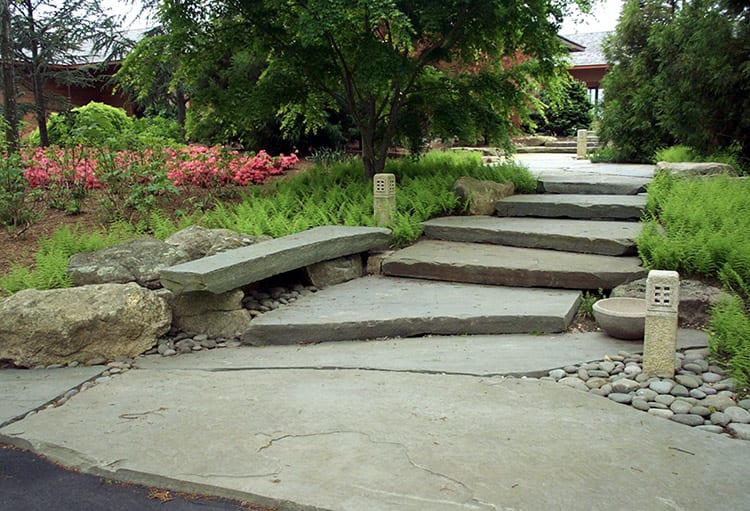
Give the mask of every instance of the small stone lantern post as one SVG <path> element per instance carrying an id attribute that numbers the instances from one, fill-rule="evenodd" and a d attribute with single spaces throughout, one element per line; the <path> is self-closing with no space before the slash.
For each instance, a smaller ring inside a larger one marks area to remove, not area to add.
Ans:
<path id="1" fill-rule="evenodd" d="M 579 129 L 577 132 L 577 159 L 587 159 L 588 135 L 588 131 L 585 129 Z"/>
<path id="2" fill-rule="evenodd" d="M 651 270 L 648 275 L 646 290 L 646 313 L 645 322 L 643 372 L 649 376 L 664 376 L 673 377 L 675 369 L 675 360 L 678 319 L 679 293 L 679 274 L 674 271 Z"/>
<path id="3" fill-rule="evenodd" d="M 394 174 L 386 173 L 379 173 L 374 176 L 373 182 L 374 214 L 377 226 L 385 226 L 391 221 L 396 210 L 396 182 Z"/>

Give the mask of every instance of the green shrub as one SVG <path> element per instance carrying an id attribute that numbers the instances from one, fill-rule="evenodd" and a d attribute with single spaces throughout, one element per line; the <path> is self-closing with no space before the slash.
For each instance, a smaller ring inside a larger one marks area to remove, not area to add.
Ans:
<path id="1" fill-rule="evenodd" d="M 119 139 L 131 129 L 131 120 L 123 109 L 96 102 L 91 102 L 83 106 L 74 108 L 68 111 L 50 115 L 47 126 L 50 144 L 57 145 L 71 145 L 106 146 L 121 150 Z"/>
<path id="2" fill-rule="evenodd" d="M 555 97 L 547 91 L 543 91 L 538 99 L 547 107 L 543 112 L 532 114 L 531 119 L 536 125 L 537 131 L 559 136 L 574 136 L 578 129 L 588 129 L 593 121 L 593 106 L 589 98 L 585 84 L 579 81 L 571 79 L 566 83 L 559 96 Z"/>
<path id="3" fill-rule="evenodd" d="M 615 147 L 608 145 L 608 146 L 597 148 L 593 150 L 589 153 L 589 158 L 592 163 L 607 163 L 624 162 L 628 160 L 621 151 Z"/>

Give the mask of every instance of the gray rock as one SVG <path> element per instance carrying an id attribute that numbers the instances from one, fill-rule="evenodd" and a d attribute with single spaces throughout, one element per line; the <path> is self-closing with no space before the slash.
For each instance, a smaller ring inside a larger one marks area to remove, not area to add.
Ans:
<path id="1" fill-rule="evenodd" d="M 250 245 L 271 239 L 267 236 L 256 237 L 226 229 L 208 229 L 197 225 L 193 225 L 170 236 L 164 241 L 169 245 L 175 246 L 187 254 L 189 261 L 213 255 L 228 250 Z"/>
<path id="2" fill-rule="evenodd" d="M 735 401 L 731 397 L 724 395 L 709 395 L 700 402 L 701 405 L 706 407 L 717 411 L 724 412 L 728 408 L 736 405 Z"/>
<path id="3" fill-rule="evenodd" d="M 593 389 L 598 389 L 607 384 L 607 380 L 603 378 L 593 377 L 595 378 L 589 378 L 585 383 L 588 388 Z"/>
<path id="4" fill-rule="evenodd" d="M 548 375 L 556 381 L 568 375 L 564 369 L 555 369 L 550 371 L 549 371 Z"/>
<path id="5" fill-rule="evenodd" d="M 124 284 L 105 284 L 41 291 L 31 289 L 23 290 L 0 302 L 0 359 L 10 360 L 18 366 L 29 367 L 74 361 L 85 363 L 93 358 L 111 360 L 118 356 L 134 357 L 154 346 L 161 335 L 168 331 L 171 320 L 171 313 L 166 301 L 134 283 Z"/>
<path id="6" fill-rule="evenodd" d="M 641 387 L 637 382 L 626 378 L 622 378 L 612 383 L 612 387 L 614 392 L 619 393 L 629 393 L 635 391 Z"/>
<path id="7" fill-rule="evenodd" d="M 667 406 L 669 406 L 677 399 L 673 396 L 668 394 L 663 394 L 655 397 L 654 400 L 655 402 L 663 404 Z"/>
<path id="8" fill-rule="evenodd" d="M 189 259 L 187 254 L 179 248 L 154 238 L 140 238 L 109 248 L 93 252 L 80 253 L 71 257 L 68 267 L 68 272 L 76 286 L 107 283 L 121 283 L 135 282 L 142 286 L 154 289 L 160 287 L 159 274 L 162 268 L 184 262 Z"/>
<path id="9" fill-rule="evenodd" d="M 599 369 L 595 369 L 593 370 L 588 370 L 587 372 L 590 377 L 599 377 L 606 378 L 610 376 L 608 372 Z"/>
<path id="10" fill-rule="evenodd" d="M 650 384 L 648 388 L 660 394 L 669 394 L 674 386 L 674 383 L 670 381 L 655 381 Z"/>
<path id="11" fill-rule="evenodd" d="M 679 374 L 675 376 L 676 382 L 684 387 L 688 389 L 696 389 L 701 386 L 703 382 L 701 378 L 697 376 L 683 374 Z"/>
<path id="12" fill-rule="evenodd" d="M 712 424 L 721 426 L 725 426 L 731 422 L 731 417 L 723 412 L 715 412 L 710 415 L 710 420 Z"/>
<path id="13" fill-rule="evenodd" d="M 242 307 L 243 292 L 239 289 L 219 294 L 200 292 L 185 293 L 173 298 L 170 302 L 173 314 L 173 325 L 180 330 L 186 331 L 199 332 L 207 337 L 237 337 L 247 330 L 251 320 L 250 313 Z"/>
<path id="14" fill-rule="evenodd" d="M 571 376 L 567 376 L 560 379 L 558 383 L 576 388 L 587 388 L 584 381 L 583 381 L 577 377 Z"/>
<path id="15" fill-rule="evenodd" d="M 729 164 L 714 162 L 658 162 L 656 166 L 656 173 L 666 173 L 679 176 L 688 177 L 703 176 L 723 174 L 734 176 L 738 175 L 735 169 Z"/>
<path id="16" fill-rule="evenodd" d="M 693 406 L 692 406 L 689 412 L 691 414 L 699 415 L 702 417 L 707 418 L 711 416 L 711 411 L 707 408 L 703 406 L 697 405 Z"/>
<path id="17" fill-rule="evenodd" d="M 609 395 L 612 391 L 612 385 L 609 383 L 606 384 L 599 388 L 603 393 L 605 396 Z"/>
<path id="18" fill-rule="evenodd" d="M 690 396 L 697 399 L 702 399 L 706 397 L 706 393 L 701 390 L 698 388 L 690 390 Z"/>
<path id="19" fill-rule="evenodd" d="M 456 182 L 453 187 L 452 191 L 459 199 L 463 203 L 469 202 L 467 210 L 469 215 L 492 215 L 495 213 L 496 203 L 501 199 L 515 194 L 515 188 L 512 182 L 501 182 L 482 180 L 470 177 L 461 177 Z"/>
<path id="20" fill-rule="evenodd" d="M 743 399 L 737 403 L 737 406 L 750 411 L 750 399 Z"/>
<path id="21" fill-rule="evenodd" d="M 692 426 L 700 426 L 704 425 L 704 419 L 700 416 L 687 413 L 675 413 L 670 419 L 674 421 L 685 425 Z"/>
<path id="22" fill-rule="evenodd" d="M 330 286 L 338 284 L 364 276 L 364 269 L 362 259 L 358 253 L 353 255 L 346 256 L 313 264 L 305 268 L 306 275 L 311 284 L 321 289 Z"/>
<path id="23" fill-rule="evenodd" d="M 580 369 L 579 369 L 577 373 L 577 377 L 583 381 L 587 381 L 591 376 L 587 370 L 582 368 Z"/>
<path id="24" fill-rule="evenodd" d="M 613 362 L 609 361 L 603 361 L 598 364 L 599 369 L 608 373 L 612 373 L 616 365 Z"/>
<path id="25" fill-rule="evenodd" d="M 717 394 L 717 390 L 712 387 L 706 385 L 702 385 L 702 386 L 698 388 L 707 395 L 713 395 Z"/>
<path id="26" fill-rule="evenodd" d="M 626 365 L 623 371 L 626 375 L 631 376 L 637 375 L 641 373 L 642 373 L 642 369 L 639 365 L 635 364 L 628 364 L 630 365 Z"/>
<path id="27" fill-rule="evenodd" d="M 641 397 L 647 401 L 653 401 L 659 393 L 647 388 L 643 388 L 641 389 L 636 391 L 636 396 Z"/>
<path id="28" fill-rule="evenodd" d="M 739 439 L 746 440 L 750 440 L 750 425 L 746 424 L 736 423 L 732 423 L 727 426 L 727 428 L 732 435 Z"/>
<path id="29" fill-rule="evenodd" d="M 720 382 L 720 381 L 725 378 L 721 375 L 713 372 L 707 372 L 702 374 L 703 381 L 706 383 L 716 383 Z"/>
<path id="30" fill-rule="evenodd" d="M 670 406 L 669 404 L 669 409 L 678 414 L 689 414 L 693 406 L 686 402 L 679 400 L 675 400 Z"/>
<path id="31" fill-rule="evenodd" d="M 629 394 L 620 393 L 616 392 L 612 392 L 607 396 L 609 399 L 622 404 L 630 404 L 632 400 L 632 396 Z"/>
<path id="32" fill-rule="evenodd" d="M 671 395 L 679 397 L 685 397 L 689 396 L 689 391 L 685 386 L 681 385 L 675 385 L 670 392 Z"/>
<path id="33" fill-rule="evenodd" d="M 743 408 L 736 406 L 728 406 L 724 411 L 725 414 L 730 417 L 731 421 L 734 423 L 738 423 L 745 424 L 750 423 L 750 412 L 749 412 Z"/>
<path id="34" fill-rule="evenodd" d="M 635 408 L 642 411 L 647 411 L 650 409 L 650 405 L 645 399 L 639 398 L 633 398 L 631 402 L 631 405 Z"/>
<path id="35" fill-rule="evenodd" d="M 654 416 L 662 418 L 670 419 L 674 414 L 675 413 L 670 410 L 666 409 L 661 409 L 653 407 L 649 409 L 647 413 Z"/>

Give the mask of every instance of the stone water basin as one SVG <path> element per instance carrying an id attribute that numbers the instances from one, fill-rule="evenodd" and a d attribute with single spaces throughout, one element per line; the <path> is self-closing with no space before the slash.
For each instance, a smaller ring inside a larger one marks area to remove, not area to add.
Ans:
<path id="1" fill-rule="evenodd" d="M 646 306 L 646 300 L 641 298 L 634 298 L 619 297 L 602 299 L 593 304 L 593 314 L 598 324 L 606 333 L 612 337 L 625 340 L 640 340 L 644 338 Z"/>

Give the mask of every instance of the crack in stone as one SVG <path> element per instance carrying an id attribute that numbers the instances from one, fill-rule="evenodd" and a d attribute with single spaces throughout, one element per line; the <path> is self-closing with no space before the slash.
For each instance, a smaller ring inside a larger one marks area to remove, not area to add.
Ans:
<path id="1" fill-rule="evenodd" d="M 286 434 L 274 437 L 271 435 L 260 433 L 270 438 L 268 442 L 257 449 L 258 453 L 271 447 L 277 442 L 289 439 L 308 438 L 319 436 L 331 436 L 341 434 L 349 434 L 362 436 L 370 443 L 378 445 L 388 445 L 396 447 L 402 451 L 407 462 L 416 469 L 452 483 L 463 489 L 466 494 L 471 496 L 471 501 L 476 504 L 460 504 L 455 501 L 425 498 L 414 495 L 403 494 L 357 485 L 352 485 L 353 487 L 380 494 L 396 496 L 412 500 L 445 504 L 459 505 L 467 509 L 488 510 L 499 510 L 495 505 L 482 501 L 475 496 L 475 492 L 463 482 L 446 474 L 433 470 L 414 461 L 407 448 L 403 443 L 372 439 L 371 435 L 365 432 L 350 430 L 334 430 L 329 431 L 301 434 Z"/>

